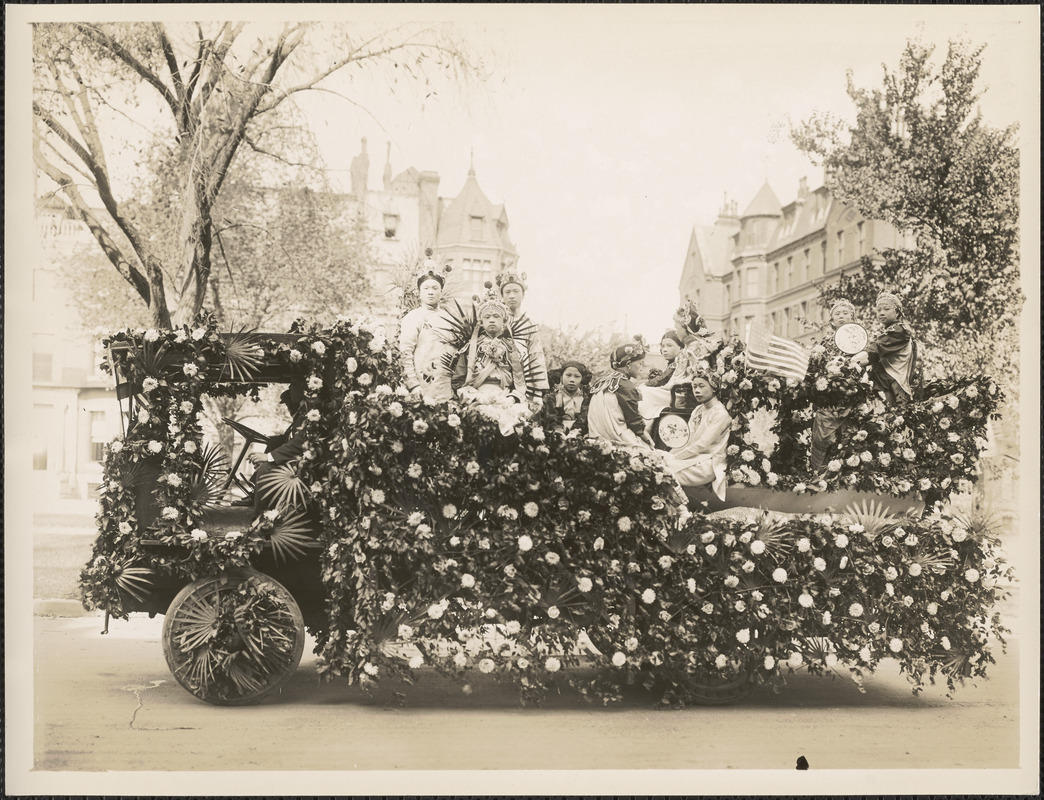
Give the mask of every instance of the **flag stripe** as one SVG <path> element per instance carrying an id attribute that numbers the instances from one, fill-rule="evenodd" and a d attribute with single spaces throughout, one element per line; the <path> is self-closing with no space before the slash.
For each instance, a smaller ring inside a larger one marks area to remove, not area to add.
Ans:
<path id="1" fill-rule="evenodd" d="M 765 325 L 753 323 L 748 330 L 747 363 L 751 368 L 802 381 L 807 373 L 809 358 L 809 353 L 803 346 L 790 340 L 773 335 Z"/>

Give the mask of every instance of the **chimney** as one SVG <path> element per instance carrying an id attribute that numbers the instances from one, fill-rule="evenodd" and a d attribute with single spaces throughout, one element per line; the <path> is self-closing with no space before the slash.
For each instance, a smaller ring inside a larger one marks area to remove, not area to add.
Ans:
<path id="1" fill-rule="evenodd" d="M 351 192 L 356 198 L 360 198 L 364 197 L 367 191 L 369 161 L 367 151 L 367 141 L 364 136 L 361 140 L 361 153 L 353 158 L 350 167 Z"/>
<path id="2" fill-rule="evenodd" d="M 804 176 L 799 179 L 799 186 L 797 194 L 796 203 L 800 205 L 804 204 L 809 194 L 807 179 L 808 178 Z"/>

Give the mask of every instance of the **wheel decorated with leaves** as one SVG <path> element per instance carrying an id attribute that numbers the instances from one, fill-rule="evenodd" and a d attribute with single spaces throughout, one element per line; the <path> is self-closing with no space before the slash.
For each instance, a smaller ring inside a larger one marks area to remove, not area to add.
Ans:
<path id="1" fill-rule="evenodd" d="M 303 618 L 298 605 L 288 590 L 272 578 L 253 570 L 231 572 L 198 580 L 183 588 L 173 600 L 165 616 L 162 641 L 165 658 L 174 677 L 183 688 L 206 702 L 219 705 L 242 705 L 255 702 L 280 689 L 291 677 L 302 657 L 305 635 Z"/>

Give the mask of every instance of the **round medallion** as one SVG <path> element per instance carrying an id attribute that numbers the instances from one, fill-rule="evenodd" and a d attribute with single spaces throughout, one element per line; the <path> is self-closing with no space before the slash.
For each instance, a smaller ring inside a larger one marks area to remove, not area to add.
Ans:
<path id="1" fill-rule="evenodd" d="M 665 446 L 672 449 L 683 445 L 688 441 L 689 433 L 688 424 L 683 417 L 671 413 L 660 418 L 657 423 L 657 433 L 659 438 Z"/>
<path id="2" fill-rule="evenodd" d="M 856 323 L 848 323 L 838 328 L 835 334 L 835 343 L 840 350 L 845 353 L 850 355 L 855 354 L 865 349 L 868 341 L 868 335 L 865 329 L 860 325 Z"/>

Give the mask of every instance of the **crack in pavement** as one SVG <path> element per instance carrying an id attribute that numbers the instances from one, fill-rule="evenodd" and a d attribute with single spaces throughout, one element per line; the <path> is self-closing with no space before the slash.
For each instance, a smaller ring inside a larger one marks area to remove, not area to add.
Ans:
<path id="1" fill-rule="evenodd" d="M 129 724 L 129 728 L 141 731 L 191 730 L 198 730 L 198 728 L 189 726 L 181 726 L 153 728 L 135 727 L 135 723 L 138 712 L 143 708 L 143 691 L 156 688 L 166 682 L 165 680 L 154 680 L 147 686 L 128 686 L 120 687 L 124 690 L 133 692 L 137 701 L 137 705 L 132 714 Z"/>

